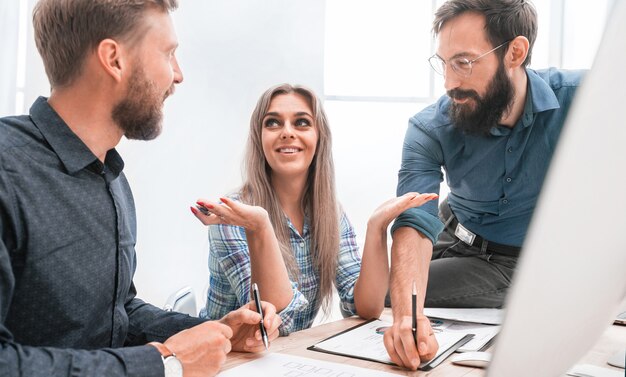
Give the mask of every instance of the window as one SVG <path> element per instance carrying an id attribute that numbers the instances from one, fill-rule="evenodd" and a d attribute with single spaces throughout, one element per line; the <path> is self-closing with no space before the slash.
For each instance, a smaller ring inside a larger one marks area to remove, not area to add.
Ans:
<path id="1" fill-rule="evenodd" d="M 15 113 L 22 113 L 23 109 L 23 103 L 25 76 L 26 42 L 26 32 L 28 19 L 27 14 L 27 0 L 0 2 L 0 36 L 3 48 L 8 52 L 3 60 L 2 70 L 0 70 L 0 116 L 7 115 L 12 115 Z"/>

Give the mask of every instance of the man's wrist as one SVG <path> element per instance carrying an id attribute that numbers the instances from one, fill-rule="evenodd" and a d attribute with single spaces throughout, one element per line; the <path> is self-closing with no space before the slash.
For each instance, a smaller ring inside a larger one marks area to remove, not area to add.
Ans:
<path id="1" fill-rule="evenodd" d="M 165 377 L 183 377 L 183 369 L 182 364 L 178 358 L 177 358 L 175 353 L 170 350 L 167 346 L 161 343 L 157 342 L 151 342 L 147 344 L 154 347 L 158 350 L 161 355 L 162 360 L 164 368 Z"/>
<path id="2" fill-rule="evenodd" d="M 393 306 L 393 301 L 392 303 L 392 314 L 394 321 L 395 323 L 395 321 L 407 316 L 411 316 L 412 315 L 411 310 L 404 307 L 401 307 L 397 308 Z"/>

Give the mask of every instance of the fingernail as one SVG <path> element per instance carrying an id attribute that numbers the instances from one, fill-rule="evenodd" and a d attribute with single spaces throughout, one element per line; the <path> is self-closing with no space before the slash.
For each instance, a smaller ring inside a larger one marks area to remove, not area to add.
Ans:
<path id="1" fill-rule="evenodd" d="M 413 368 L 417 368 L 419 365 L 419 360 L 417 359 L 413 359 L 412 358 L 411 363 L 413 367 Z"/>
<path id="2" fill-rule="evenodd" d="M 424 354 L 426 351 L 426 343 L 422 342 L 419 345 L 419 353 Z"/>
<path id="3" fill-rule="evenodd" d="M 196 213 L 197 215 L 197 209 L 193 208 L 195 207 L 190 207 L 191 212 L 195 215 Z"/>

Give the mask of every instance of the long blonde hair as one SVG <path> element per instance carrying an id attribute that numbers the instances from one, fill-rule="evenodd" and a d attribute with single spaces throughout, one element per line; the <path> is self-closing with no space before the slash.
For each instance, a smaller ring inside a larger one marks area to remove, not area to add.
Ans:
<path id="1" fill-rule="evenodd" d="M 282 209 L 271 182 L 271 169 L 265 158 L 262 146 L 262 138 L 263 120 L 274 97 L 280 94 L 296 93 L 303 96 L 309 103 L 318 133 L 317 148 L 309 169 L 302 205 L 303 212 L 309 215 L 311 233 L 311 248 L 314 267 L 319 277 L 319 286 L 317 297 L 324 312 L 328 309 L 332 295 L 332 288 L 335 281 L 339 246 L 339 212 L 335 192 L 335 182 L 331 135 L 326 115 L 319 100 L 311 90 L 305 87 L 287 84 L 281 84 L 268 89 L 260 98 L 252 114 L 244 164 L 244 184 L 241 191 L 241 199 L 246 203 L 263 207 L 267 210 L 278 240 L 283 259 L 292 278 L 298 281 L 300 275 L 290 243 L 288 226 Z"/>

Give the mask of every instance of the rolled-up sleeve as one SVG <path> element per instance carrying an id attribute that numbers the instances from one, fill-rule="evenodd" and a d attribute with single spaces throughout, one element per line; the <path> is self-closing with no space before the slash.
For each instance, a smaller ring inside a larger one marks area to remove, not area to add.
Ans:
<path id="1" fill-rule="evenodd" d="M 248 247 L 244 228 L 235 226 L 218 224 L 209 226 L 209 287 L 207 293 L 207 302 L 205 307 L 201 312 L 199 316 L 212 319 L 220 319 L 229 312 L 236 309 L 249 301 L 249 288 L 251 271 Z"/>
<path id="2" fill-rule="evenodd" d="M 398 177 L 397 196 L 403 195 L 408 192 L 431 193 L 439 193 L 439 186 L 443 179 L 443 174 L 441 168 L 443 164 L 443 154 L 440 144 L 430 136 L 416 117 L 410 119 L 403 145 L 402 162 Z M 412 208 L 402 213 L 394 222 L 391 229 L 392 234 L 398 228 L 407 226 L 416 229 L 435 243 L 439 235 L 443 230 L 443 224 L 438 217 L 438 201 L 430 201 L 417 208 Z"/>
<path id="3" fill-rule="evenodd" d="M 292 299 L 288 305 L 283 310 L 278 313 L 282 321 L 282 323 L 279 328 L 279 334 L 282 336 L 286 336 L 293 332 L 299 324 L 296 322 L 296 318 L 298 318 L 300 313 L 309 305 L 309 301 L 307 299 L 298 289 L 298 283 L 291 281 L 292 290 L 293 294 Z"/>
<path id="4" fill-rule="evenodd" d="M 340 224 L 340 246 L 336 276 L 336 285 L 340 301 L 340 307 L 341 311 L 344 316 L 356 315 L 356 309 L 354 301 L 354 290 L 355 284 L 360 274 L 361 262 L 361 258 L 356 240 L 356 235 L 353 227 L 346 215 L 342 213 Z"/>
<path id="5" fill-rule="evenodd" d="M 244 227 L 218 224 L 209 227 L 209 266 L 210 280 L 206 306 L 201 312 L 199 316 L 214 319 L 219 319 L 229 312 L 236 309 L 250 301 L 250 285 L 251 271 L 249 250 Z M 286 307 L 278 313 L 282 320 L 279 331 L 282 336 L 288 335 L 293 330 L 295 323 L 294 319 L 309 303 L 305 296 L 298 290 L 298 282 L 291 281 L 293 295 L 292 299 Z"/>

